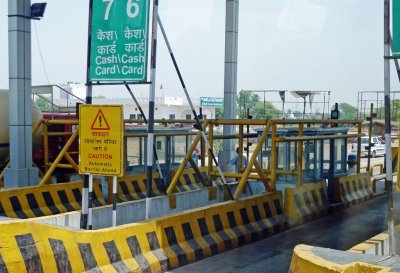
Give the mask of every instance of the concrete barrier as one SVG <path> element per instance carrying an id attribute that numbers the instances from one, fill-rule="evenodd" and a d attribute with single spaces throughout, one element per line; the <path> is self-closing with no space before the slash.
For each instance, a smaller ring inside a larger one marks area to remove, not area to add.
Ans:
<path id="1" fill-rule="evenodd" d="M 349 252 L 366 254 L 379 255 L 388 255 L 389 253 L 388 233 L 383 233 L 375 236 L 361 243 L 354 246 L 350 249 L 348 250 Z"/>
<path id="2" fill-rule="evenodd" d="M 344 206 L 347 207 L 369 200 L 373 197 L 373 193 L 371 189 L 370 173 L 360 173 L 352 175 L 340 177 L 335 181 L 335 201 L 343 203 Z"/>
<path id="3" fill-rule="evenodd" d="M 188 168 L 183 170 L 183 172 L 179 180 L 178 180 L 176 188 L 178 192 L 182 192 L 194 190 L 204 188 L 204 186 L 199 177 L 196 173 L 193 168 Z M 204 168 L 199 168 L 200 172 L 202 173 L 203 179 L 204 180 L 208 183 L 207 172 L 207 167 L 202 167 Z M 174 177 L 176 171 L 171 171 L 171 177 Z"/>
<path id="4" fill-rule="evenodd" d="M 127 225 L 100 230 L 86 231 L 79 231 L 45 225 L 31 221 L 16 221 L 0 224 L 1 243 L 0 256 L 0 272 L 163 272 L 169 269 L 222 252 L 237 246 L 260 239 L 284 230 L 286 226 L 286 221 L 281 208 L 282 196 L 280 192 L 274 192 L 248 198 L 237 202 L 232 201 L 193 210 L 141 223 Z"/>
<path id="5" fill-rule="evenodd" d="M 295 247 L 290 266 L 289 273 L 308 273 L 312 272 L 319 273 L 380 273 L 399 272 L 396 270 L 392 270 L 391 265 L 394 268 L 399 268 L 395 265 L 397 261 L 395 257 L 388 257 L 382 260 L 382 256 L 359 254 L 347 252 L 304 245 L 299 245 Z"/>
<path id="6" fill-rule="evenodd" d="M 117 187 L 118 201 L 121 202 L 136 200 L 143 199 L 146 197 L 146 186 L 147 176 L 144 172 L 144 174 L 137 174 L 127 175 L 117 179 Z M 165 194 L 166 190 L 164 185 L 157 172 L 154 172 L 152 176 L 153 177 L 152 190 L 153 196 L 160 196 Z M 109 189 L 112 189 L 112 181 L 109 181 Z"/>
<path id="7" fill-rule="evenodd" d="M 4 216 L 23 219 L 57 214 L 81 209 L 82 195 L 81 196 L 82 185 L 82 181 L 73 182 L 31 187 L 12 189 L 4 189 L 0 191 L 0 216 Z M 100 181 L 95 180 L 93 184 L 93 206 L 98 206 L 107 205 L 102 194 Z"/>
<path id="8" fill-rule="evenodd" d="M 327 214 L 328 214 L 330 206 L 327 196 L 327 187 L 325 181 L 310 183 L 304 184 L 297 188 L 286 188 L 285 191 L 284 213 L 288 220 L 290 226 L 293 226 L 305 223 L 319 218 Z"/>

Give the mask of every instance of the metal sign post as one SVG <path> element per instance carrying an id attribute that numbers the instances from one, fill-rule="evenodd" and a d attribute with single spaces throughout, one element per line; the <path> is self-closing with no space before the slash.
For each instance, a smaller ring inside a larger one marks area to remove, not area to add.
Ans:
<path id="1" fill-rule="evenodd" d="M 117 180 L 117 176 L 123 176 L 124 172 L 123 140 L 124 136 L 123 107 L 118 105 L 80 105 L 79 110 L 79 128 L 80 132 L 79 136 L 80 144 L 79 148 L 80 160 L 79 169 L 81 174 L 89 174 L 88 179 L 88 197 L 84 194 L 82 200 L 82 212 L 85 216 L 87 212 L 87 225 L 88 229 L 92 229 L 93 222 L 92 213 L 92 201 L 94 197 L 93 190 L 93 174 L 109 176 L 113 176 L 113 187 L 112 185 L 113 197 L 112 226 L 116 225 Z"/>

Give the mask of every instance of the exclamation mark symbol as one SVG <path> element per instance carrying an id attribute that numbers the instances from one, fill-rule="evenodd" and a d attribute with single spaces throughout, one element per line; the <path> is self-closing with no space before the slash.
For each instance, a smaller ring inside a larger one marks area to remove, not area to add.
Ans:
<path id="1" fill-rule="evenodd" d="M 99 119 L 99 127 L 102 127 L 102 119 L 100 114 Z"/>

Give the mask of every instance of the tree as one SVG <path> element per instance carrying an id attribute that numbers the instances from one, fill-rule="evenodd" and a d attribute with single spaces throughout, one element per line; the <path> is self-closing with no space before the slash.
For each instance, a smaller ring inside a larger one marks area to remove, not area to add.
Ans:
<path id="1" fill-rule="evenodd" d="M 223 107 L 219 107 L 215 108 L 215 118 L 218 119 L 223 118 L 223 116 L 224 112 Z"/>
<path id="2" fill-rule="evenodd" d="M 39 108 L 42 112 L 49 112 L 54 110 L 55 111 L 59 111 L 58 107 L 55 104 L 52 108 L 52 103 L 50 99 L 46 97 L 37 96 L 35 100 L 35 103 Z"/>
<path id="3" fill-rule="evenodd" d="M 260 96 L 254 93 L 254 92 L 242 90 L 239 94 L 237 98 L 238 110 L 238 114 L 239 118 L 247 118 L 247 109 L 250 109 L 250 114 L 256 119 L 270 119 L 279 117 L 279 111 L 272 103 L 268 102 L 260 102 Z"/>
<path id="4" fill-rule="evenodd" d="M 339 103 L 339 106 L 338 104 L 340 114 L 339 119 L 346 120 L 353 120 L 357 119 L 357 108 L 347 103 Z"/>

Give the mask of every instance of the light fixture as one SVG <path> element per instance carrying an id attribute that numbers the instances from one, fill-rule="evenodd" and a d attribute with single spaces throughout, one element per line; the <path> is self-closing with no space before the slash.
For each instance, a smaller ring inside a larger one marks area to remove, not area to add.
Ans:
<path id="1" fill-rule="evenodd" d="M 39 20 L 43 17 L 47 4 L 48 3 L 35 3 L 31 5 L 31 19 L 38 20 Z"/>

